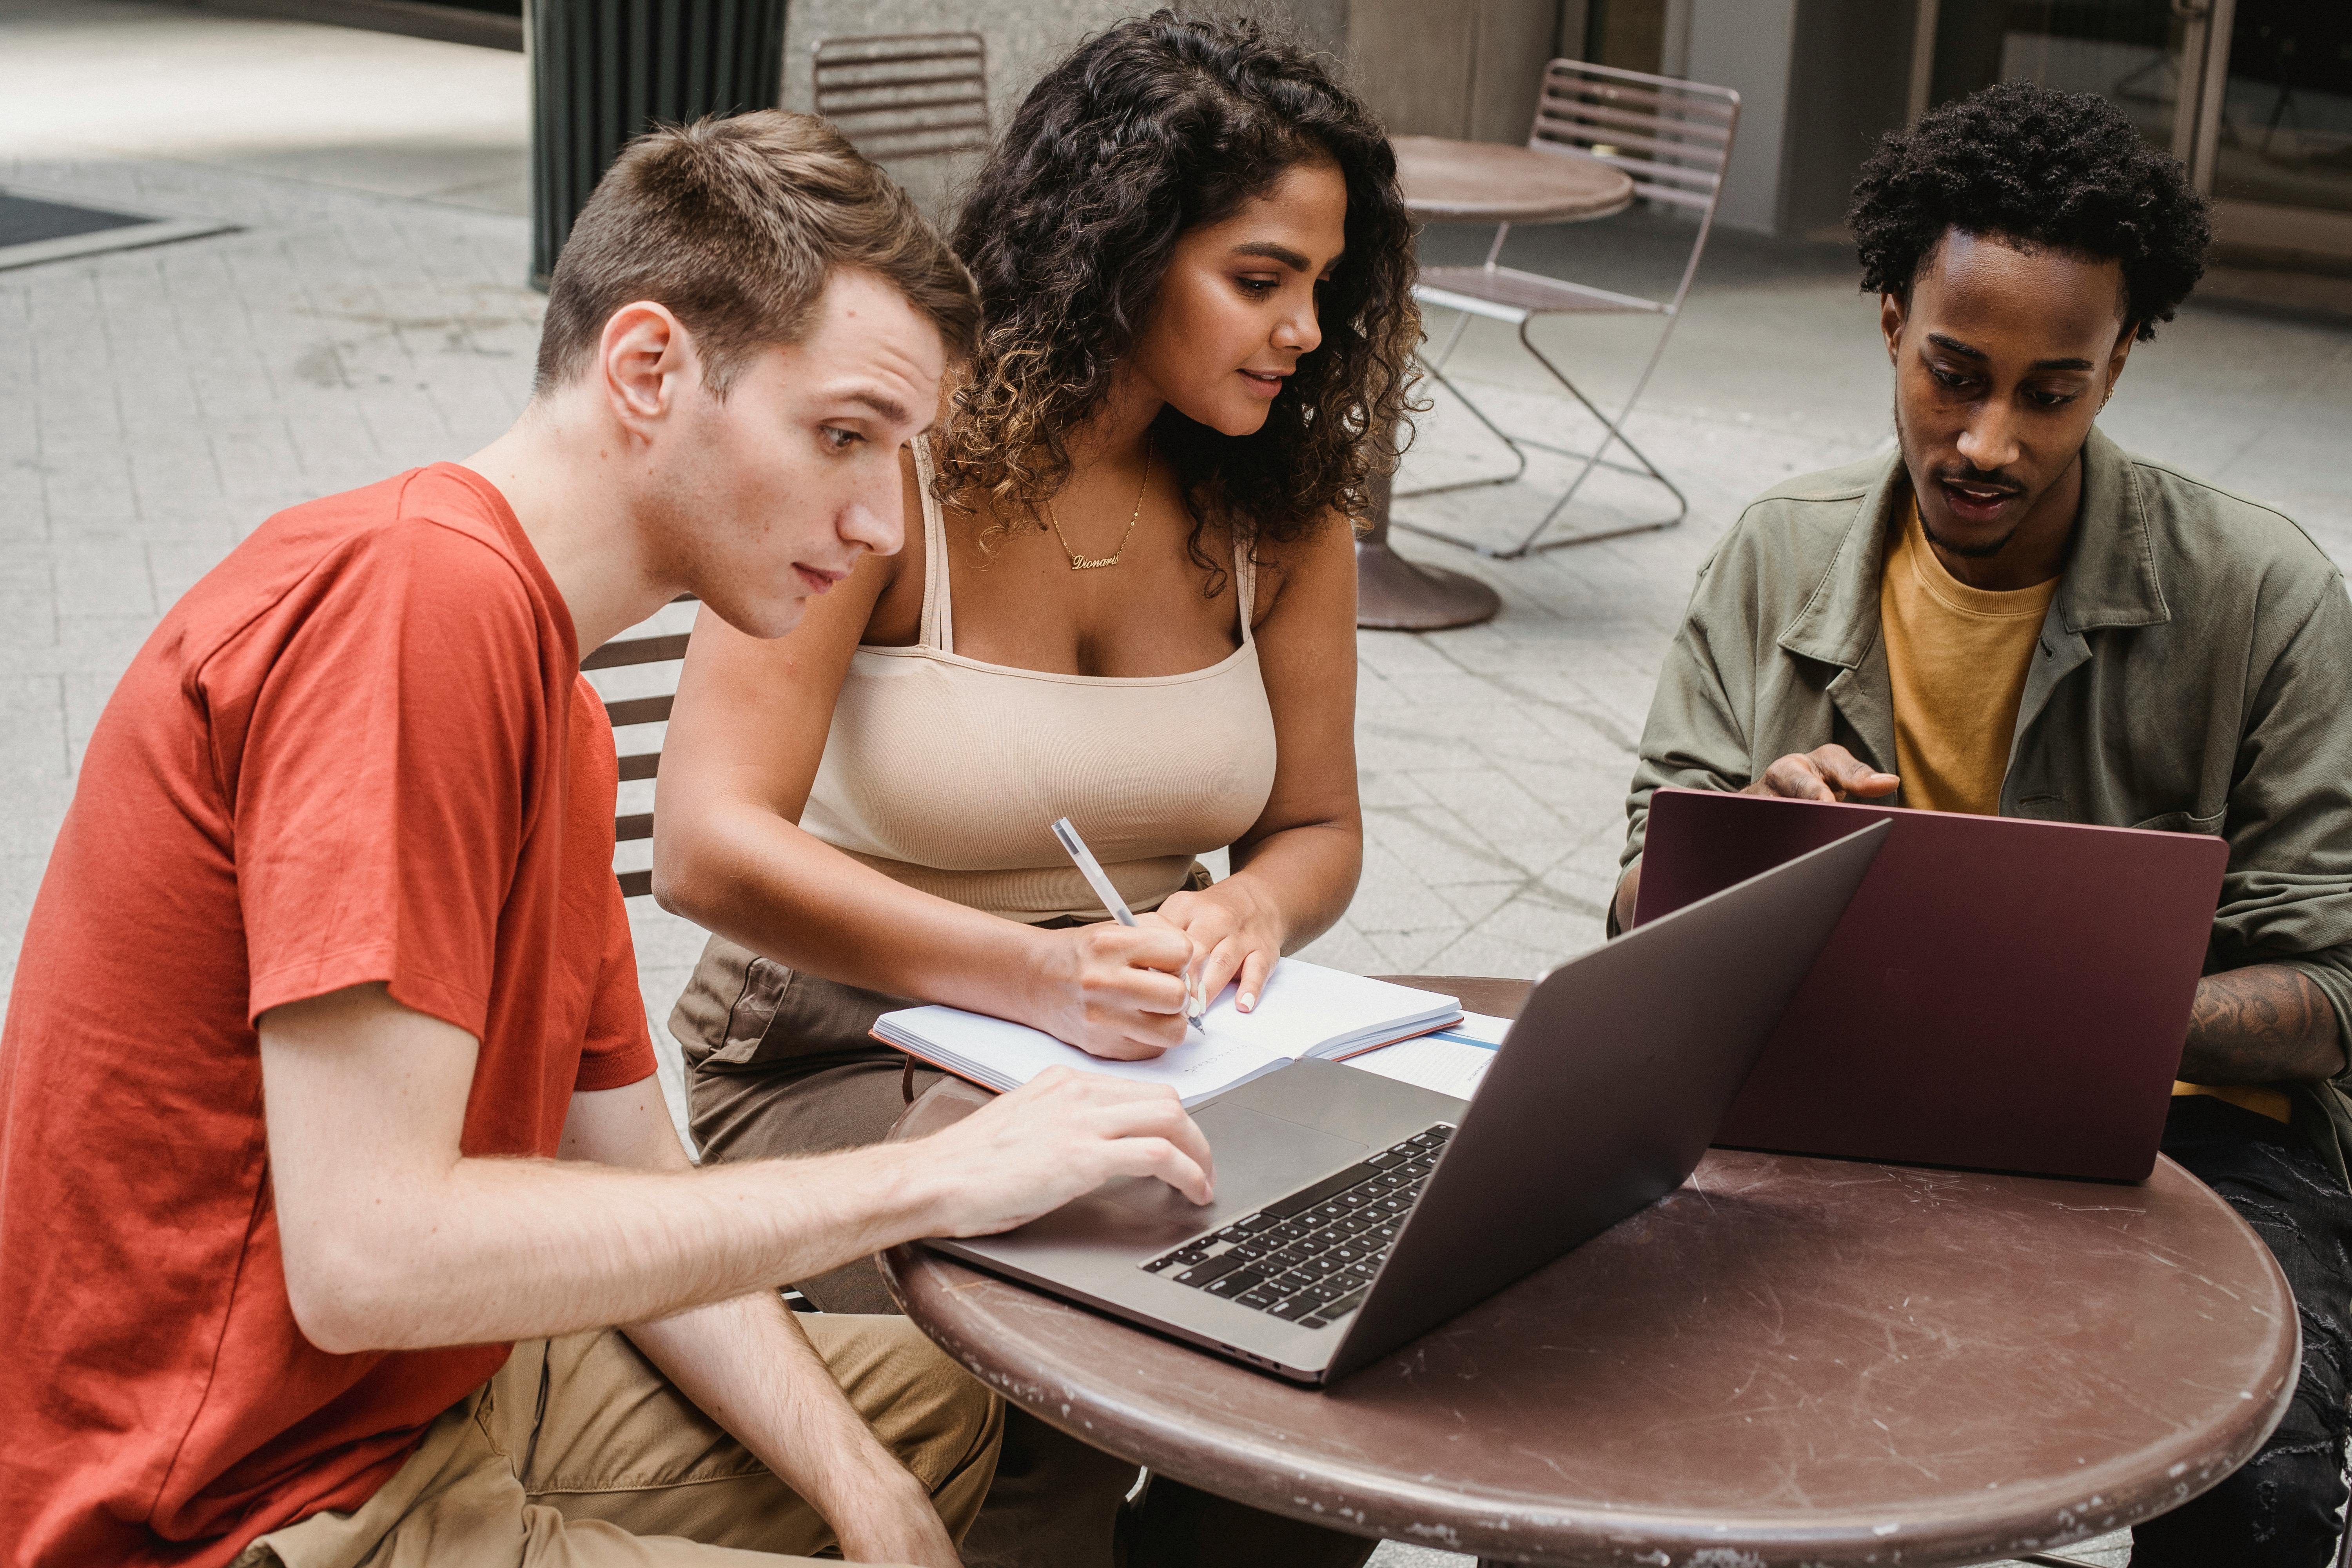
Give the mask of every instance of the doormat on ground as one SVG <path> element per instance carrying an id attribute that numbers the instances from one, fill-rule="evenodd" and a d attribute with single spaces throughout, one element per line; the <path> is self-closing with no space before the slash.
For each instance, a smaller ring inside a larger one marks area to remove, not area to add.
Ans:
<path id="1" fill-rule="evenodd" d="M 101 252 L 151 246 L 227 231 L 236 226 L 210 220 L 163 219 L 89 207 L 0 189 L 0 270 Z"/>

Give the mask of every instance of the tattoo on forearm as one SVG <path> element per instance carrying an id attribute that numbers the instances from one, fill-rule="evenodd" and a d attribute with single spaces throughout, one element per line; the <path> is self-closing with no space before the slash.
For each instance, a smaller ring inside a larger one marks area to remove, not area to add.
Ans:
<path id="1" fill-rule="evenodd" d="M 2198 986 L 2180 1075 L 2192 1081 L 2223 1084 L 2326 1079 L 2344 1070 L 2346 1063 L 2333 1005 L 2316 984 L 2304 973 L 2280 964 L 2263 964 L 2206 977 Z"/>

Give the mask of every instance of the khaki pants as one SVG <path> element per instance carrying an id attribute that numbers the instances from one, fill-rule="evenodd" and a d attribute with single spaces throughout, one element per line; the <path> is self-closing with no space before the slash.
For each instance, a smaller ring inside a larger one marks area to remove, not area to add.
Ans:
<path id="1" fill-rule="evenodd" d="M 436 1421 L 418 1451 L 354 1514 L 322 1513 L 256 1540 L 235 1568 L 782 1568 L 834 1547 L 831 1530 L 816 1511 L 674 1388 L 616 1330 L 520 1344 L 488 1384 Z M 815 1315 L 799 1320 L 853 1405 L 926 1487 L 949 1530 L 959 1541 L 977 1512 L 993 1475 L 1003 1426 L 1003 1405 L 901 1318 Z"/>

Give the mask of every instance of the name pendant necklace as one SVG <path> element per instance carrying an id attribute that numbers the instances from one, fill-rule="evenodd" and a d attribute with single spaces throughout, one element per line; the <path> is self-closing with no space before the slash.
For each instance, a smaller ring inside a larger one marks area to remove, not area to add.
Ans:
<path id="1" fill-rule="evenodd" d="M 1073 572 L 1115 566 L 1121 559 L 1139 518 L 1140 508 L 1148 489 L 1154 445 L 1147 436 L 1147 447 L 1142 481 L 1128 524 L 1118 550 L 1106 557 L 1086 558 L 1071 547 L 1066 534 L 1061 529 L 1050 500 L 1044 502 L 1048 521 L 1068 559 Z"/>

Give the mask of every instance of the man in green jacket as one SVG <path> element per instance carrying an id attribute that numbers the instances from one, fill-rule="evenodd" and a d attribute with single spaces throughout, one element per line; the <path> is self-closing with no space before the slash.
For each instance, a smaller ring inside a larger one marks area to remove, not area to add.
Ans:
<path id="1" fill-rule="evenodd" d="M 2352 1308 L 2352 1198 L 2346 1190 L 2347 1019 L 2352 1019 L 2352 606 L 2336 567 L 2285 516 L 2118 448 L 2093 426 L 2137 342 L 2169 319 L 2201 273 L 2210 225 L 2179 163 L 2144 145 L 2123 114 L 2096 98 L 2006 83 L 1936 111 L 1886 142 L 1864 170 L 1850 215 L 1894 369 L 1899 455 L 1788 482 L 1751 504 L 1704 567 L 1663 671 L 1643 741 L 1612 930 L 1631 915 L 1652 791 L 1674 785 L 2220 835 L 2231 851 L 2162 1147 L 2231 1202 L 2276 1253 L 2301 1306 L 2305 1359 L 2293 1406 L 2263 1451 L 2221 1486 L 2135 1531 L 2134 1564 L 2321 1564 L 2333 1560 L 2347 1423 L 2347 1308 Z"/>

